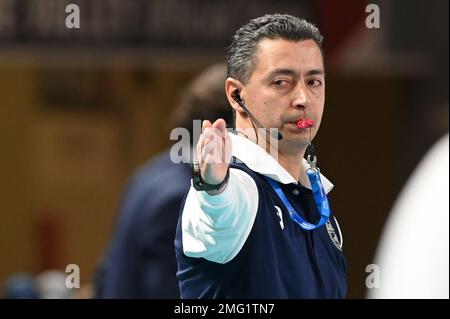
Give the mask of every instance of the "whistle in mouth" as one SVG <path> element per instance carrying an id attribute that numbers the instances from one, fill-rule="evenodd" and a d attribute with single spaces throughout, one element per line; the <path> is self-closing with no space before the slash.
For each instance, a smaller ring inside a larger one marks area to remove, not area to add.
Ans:
<path id="1" fill-rule="evenodd" d="M 305 120 L 299 120 L 296 124 L 297 127 L 302 129 L 312 127 L 314 126 L 314 121 L 311 119 L 307 119 Z"/>

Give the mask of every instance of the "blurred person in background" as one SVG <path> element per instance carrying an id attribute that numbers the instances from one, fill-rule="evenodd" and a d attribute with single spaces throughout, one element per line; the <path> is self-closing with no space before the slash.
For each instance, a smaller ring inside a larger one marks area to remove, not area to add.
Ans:
<path id="1" fill-rule="evenodd" d="M 67 299 L 76 298 L 77 289 L 71 289 L 66 286 L 66 273 L 62 271 L 54 269 L 55 270 L 46 270 L 33 277 L 33 276 L 27 273 L 16 273 L 9 277 L 4 286 L 4 298 L 11 299 Z"/>
<path id="2" fill-rule="evenodd" d="M 374 278 L 377 282 L 377 286 L 368 290 L 368 298 L 449 298 L 449 137 L 448 133 L 437 141 L 425 155 L 409 179 L 396 202 L 384 228 L 383 234 L 376 253 L 375 264 L 379 267 L 378 278 Z"/>
<path id="3" fill-rule="evenodd" d="M 36 299 L 40 298 L 38 289 L 32 275 L 25 273 L 15 273 L 8 278 L 5 283 L 3 289 L 2 298 L 11 299 Z"/>
<path id="4" fill-rule="evenodd" d="M 66 284 L 67 273 L 59 270 L 47 270 L 37 275 L 34 279 L 35 284 L 39 293 L 39 299 L 70 299 L 75 297 L 74 294 L 79 290 L 68 288 Z"/>
<path id="5" fill-rule="evenodd" d="M 97 298 L 179 298 L 180 296 L 176 274 L 177 269 L 173 243 L 180 206 L 183 198 L 189 188 L 191 176 L 190 166 L 187 161 L 177 164 L 173 163 L 170 157 L 170 148 L 150 160 L 136 171 L 129 182 L 123 196 L 113 237 L 100 263 L 95 284 Z M 171 128 L 187 128 L 192 138 L 193 134 L 193 120 L 213 119 L 221 117 L 231 124 L 232 116 L 225 93 L 226 65 L 217 64 L 209 67 L 193 80 L 181 96 L 179 104 L 172 115 Z M 194 145 L 198 142 L 194 140 Z"/>

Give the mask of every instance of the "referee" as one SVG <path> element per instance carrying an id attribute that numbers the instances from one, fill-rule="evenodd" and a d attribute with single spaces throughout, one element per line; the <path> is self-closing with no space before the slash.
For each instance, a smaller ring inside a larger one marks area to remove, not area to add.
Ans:
<path id="1" fill-rule="evenodd" d="M 311 143 L 320 126 L 325 100 L 325 77 L 321 35 L 318 29 L 309 22 L 292 16 L 275 14 L 256 18 L 240 28 L 235 34 L 228 52 L 227 65 L 228 78 L 225 83 L 227 97 L 235 115 L 235 135 L 227 132 L 224 120 L 204 121 L 197 149 L 197 162 L 193 166 L 192 185 L 181 207 L 175 242 L 178 270 L 177 275 L 182 298 L 342 298 L 346 296 L 346 261 L 342 249 L 343 239 L 337 221 L 329 209 L 326 195 L 334 186 L 316 169 Z M 309 151 L 311 156 L 304 160 Z"/>

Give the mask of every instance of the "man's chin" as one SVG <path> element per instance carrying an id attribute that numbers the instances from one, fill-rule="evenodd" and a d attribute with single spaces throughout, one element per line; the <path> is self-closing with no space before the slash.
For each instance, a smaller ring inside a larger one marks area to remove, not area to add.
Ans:
<path id="1" fill-rule="evenodd" d="M 283 136 L 282 140 L 278 142 L 278 148 L 285 153 L 300 153 L 305 151 L 310 141 L 308 136 L 308 138 L 298 137 L 293 138 L 288 136 L 287 138 Z"/>

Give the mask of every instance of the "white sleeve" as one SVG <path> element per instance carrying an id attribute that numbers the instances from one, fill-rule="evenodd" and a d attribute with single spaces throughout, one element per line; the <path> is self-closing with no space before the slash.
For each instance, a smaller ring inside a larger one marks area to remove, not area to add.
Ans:
<path id="1" fill-rule="evenodd" d="M 237 169 L 230 169 L 230 173 L 228 185 L 223 192 L 217 195 L 210 195 L 203 191 L 195 191 L 192 184 L 186 199 L 182 215 L 182 230 L 183 250 L 186 256 L 198 258 L 202 257 L 210 261 L 224 264 L 233 259 L 239 252 L 243 246 L 253 226 L 257 211 L 259 198 L 256 183 L 247 173 Z"/>

